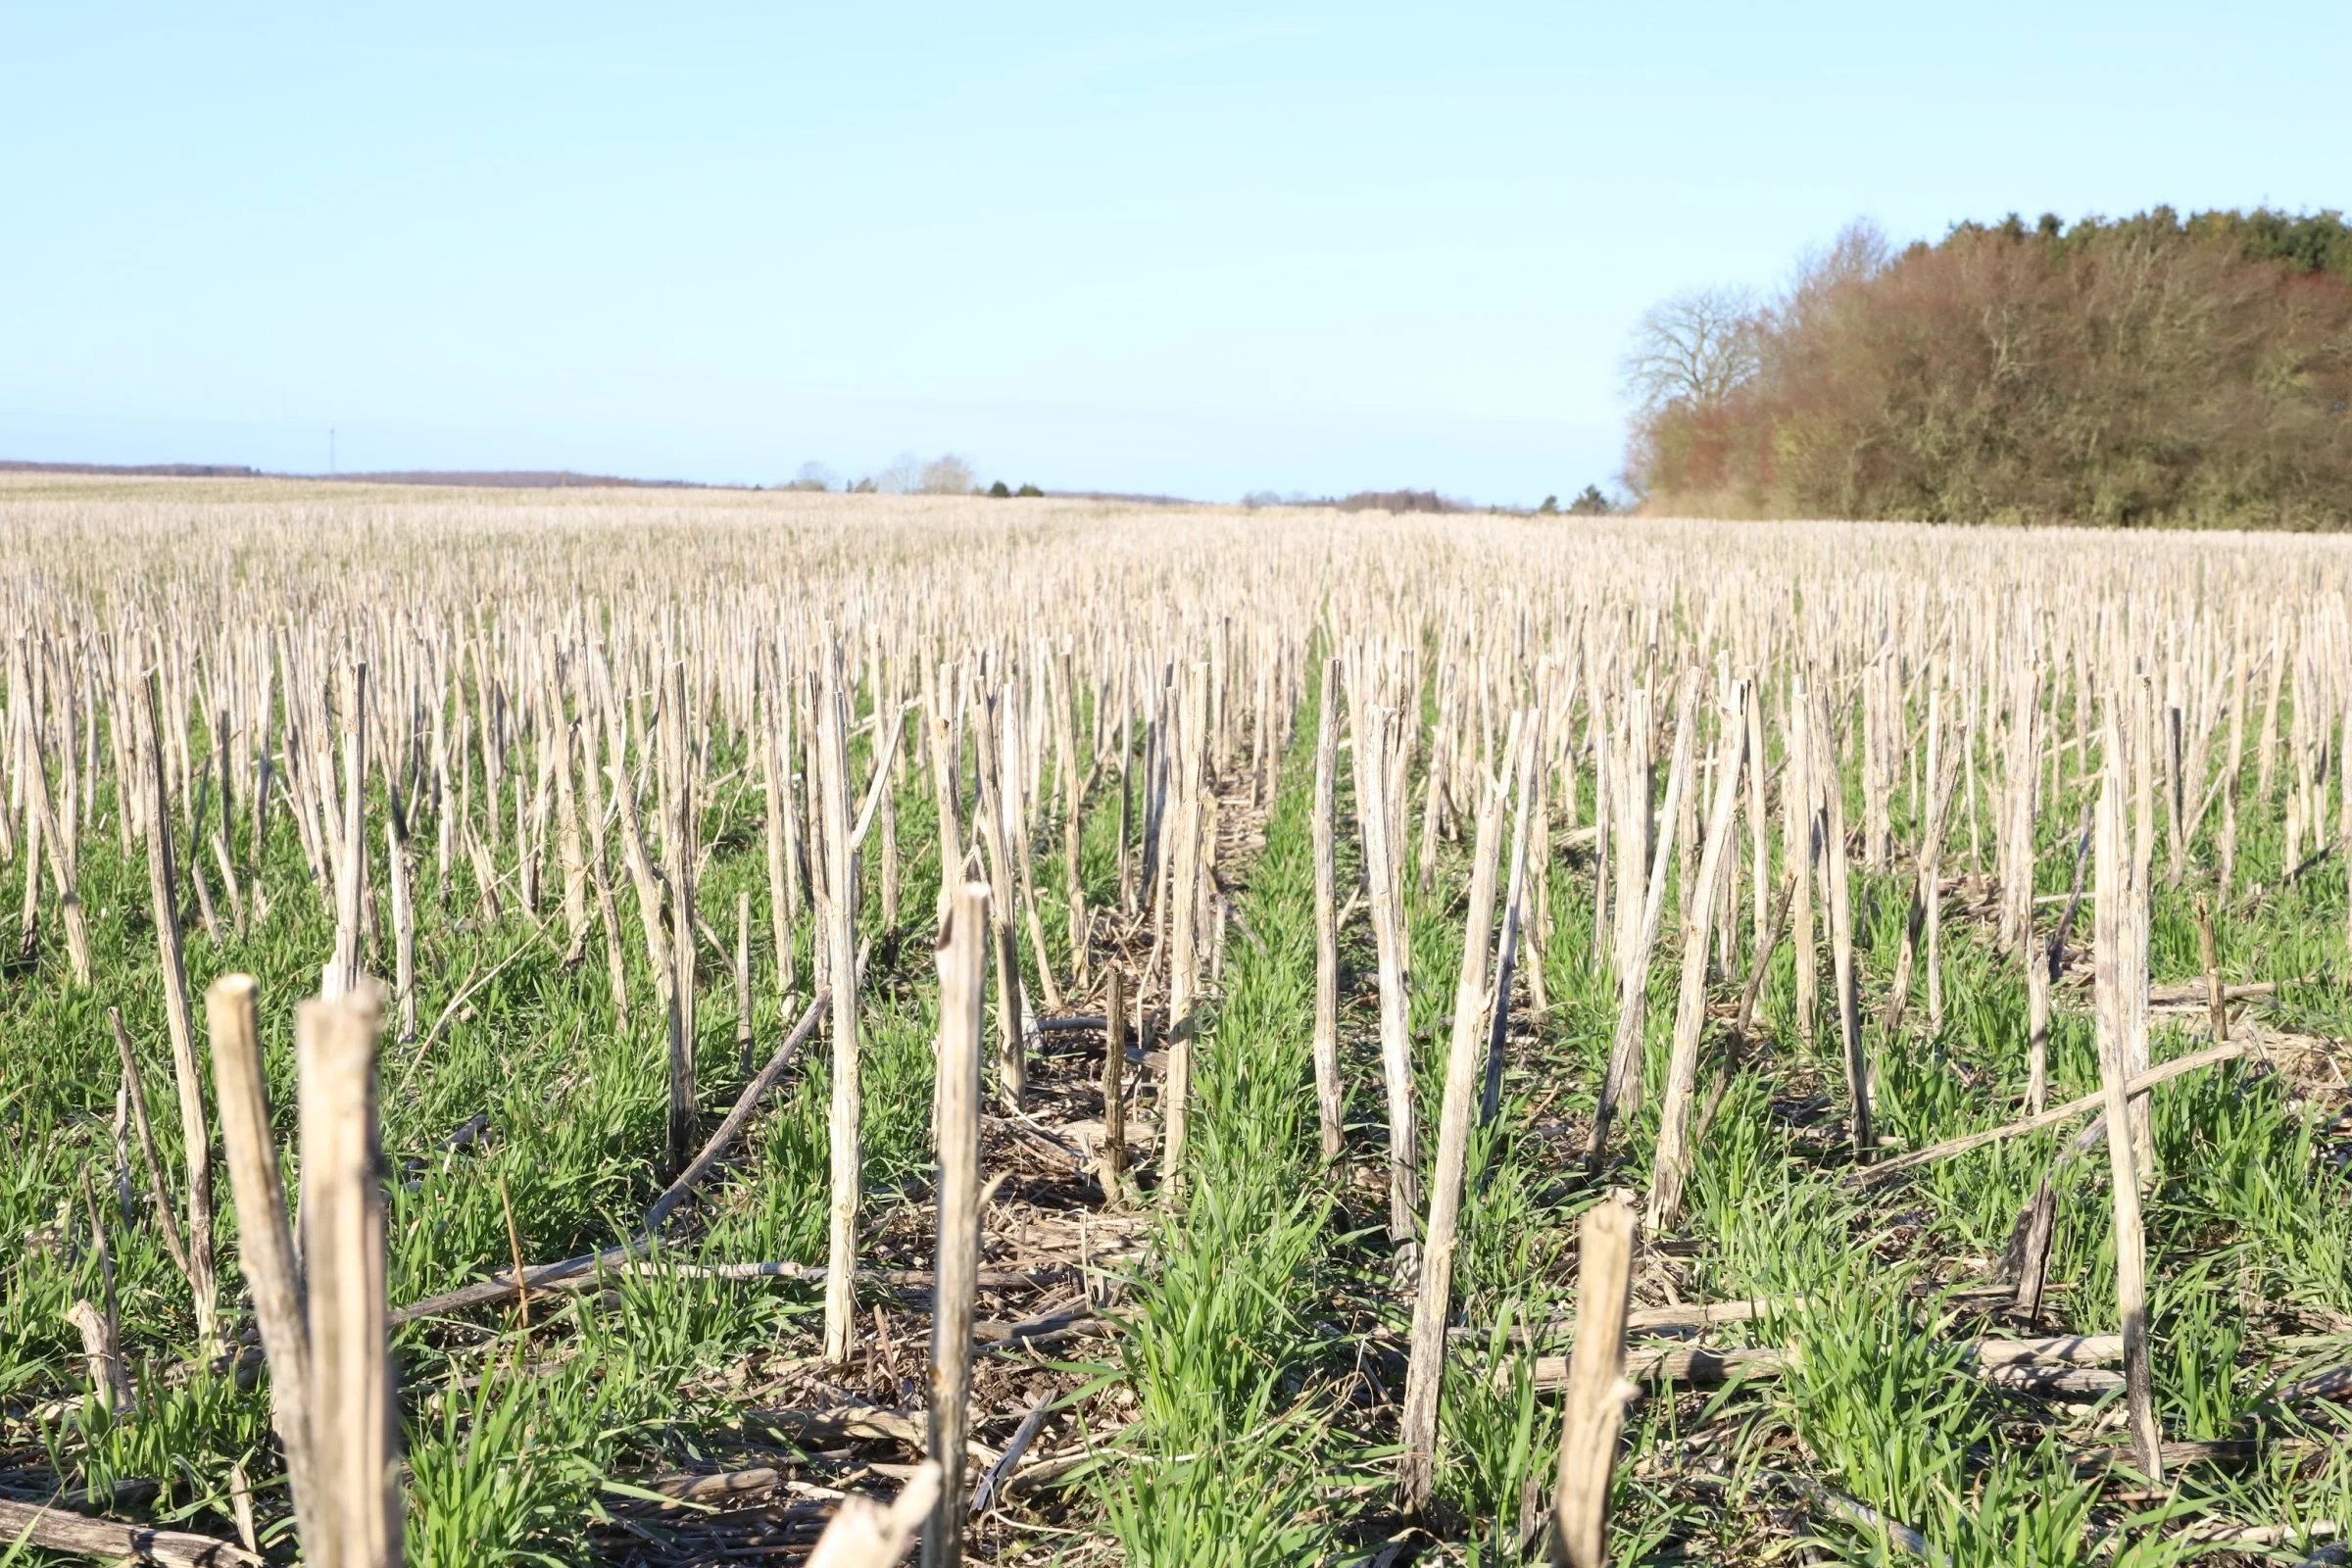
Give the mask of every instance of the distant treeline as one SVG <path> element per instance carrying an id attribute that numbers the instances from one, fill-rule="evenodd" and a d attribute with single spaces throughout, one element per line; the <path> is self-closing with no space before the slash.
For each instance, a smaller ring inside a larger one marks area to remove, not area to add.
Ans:
<path id="1" fill-rule="evenodd" d="M 2210 212 L 2183 217 L 2162 207 L 2128 219 L 1958 224 L 1940 241 L 1891 253 L 1874 230 L 1858 225 L 1802 266 L 1783 296 L 1767 301 L 1725 290 L 1677 296 L 1645 316 L 1625 368 L 1637 408 L 1626 479 L 1652 512 L 2135 525 L 2352 528 L 2352 230 L 2336 213 Z"/>
<path id="2" fill-rule="evenodd" d="M 690 481 L 635 478 L 562 470 L 404 470 L 303 474 L 266 470 L 246 466 L 176 463 L 133 465 L 0 460 L 0 472 L 29 472 L 129 477 L 290 478 L 325 479 L 339 482 L 520 489 L 570 488 L 703 488 Z"/>
<path id="3" fill-rule="evenodd" d="M 263 471 L 247 466 L 173 463 L 143 465 L 108 465 L 64 462 L 58 463 L 24 460 L 0 460 L 0 472 L 54 473 L 141 477 L 263 477 Z"/>
<path id="4" fill-rule="evenodd" d="M 1433 490 L 1402 489 L 1383 491 L 1357 491 L 1343 497 L 1298 492 L 1279 493 L 1269 490 L 1255 491 L 1243 496 L 1244 508 L 1280 507 L 1327 508 L 1348 513 L 1378 511 L 1395 514 L 1413 513 L 1464 513 L 1484 510 L 1465 500 L 1443 496 Z"/>

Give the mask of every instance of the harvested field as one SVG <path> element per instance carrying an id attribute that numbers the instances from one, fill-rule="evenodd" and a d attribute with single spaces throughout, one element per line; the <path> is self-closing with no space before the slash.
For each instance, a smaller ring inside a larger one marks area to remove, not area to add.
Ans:
<path id="1" fill-rule="evenodd" d="M 45 1552 L 174 1562 L 891 1562 L 920 1524 L 925 1563 L 2327 1562 L 2352 1524 L 2352 542 L 2324 538 L 1501 517 L 706 491 L 523 491 L 0 474 L 0 869 L 19 914 L 0 997 L 0 1535 Z"/>

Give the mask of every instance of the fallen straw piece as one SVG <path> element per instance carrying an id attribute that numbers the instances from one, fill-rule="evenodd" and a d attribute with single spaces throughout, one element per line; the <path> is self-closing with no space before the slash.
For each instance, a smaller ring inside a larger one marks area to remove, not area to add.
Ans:
<path id="1" fill-rule="evenodd" d="M 2081 1392 L 2104 1387 L 2103 1377 L 2068 1378 L 2064 1373 L 2120 1359 L 2123 1349 L 2121 1336 L 2105 1335 L 2015 1340 L 1986 1338 L 1958 1345 L 1963 1359 L 1994 1386 L 2021 1392 Z M 1628 1380 L 1658 1383 L 1714 1384 L 1738 1378 L 1774 1379 L 1785 1375 L 1793 1359 L 1790 1351 L 1776 1348 L 1715 1348 L 1700 1347 L 1655 1347 L 1627 1352 L 1623 1371 Z M 1556 1391 L 1569 1386 L 1571 1356 L 1541 1356 L 1534 1363 L 1534 1386 L 1541 1392 Z"/>
<path id="2" fill-rule="evenodd" d="M 817 1285 L 827 1277 L 826 1265 L 778 1262 L 700 1264 L 671 1261 L 647 1255 L 640 1244 L 625 1244 L 603 1251 L 525 1268 L 522 1283 L 532 1292 L 587 1289 L 612 1276 L 701 1278 L 741 1281 L 770 1279 Z M 392 1310 L 388 1320 L 393 1328 L 421 1319 L 506 1302 L 516 1295 L 515 1277 L 511 1269 L 476 1283 Z M 932 1270 L 862 1266 L 856 1272 L 858 1283 L 902 1291 L 928 1291 L 933 1285 Z M 979 1289 L 1010 1289 L 1049 1283 L 1065 1275 L 1064 1267 L 1050 1264 L 1027 1270 L 982 1270 L 975 1279 Z"/>
<path id="3" fill-rule="evenodd" d="M 1882 1532 L 1890 1544 L 1913 1556 L 1936 1559 L 1924 1535 L 1913 1527 L 1883 1514 L 1853 1498 L 1803 1476 L 1778 1471 L 1761 1471 L 1759 1477 L 1781 1485 L 1806 1498 L 1809 1503 L 1821 1511 L 1866 1531 Z"/>
<path id="4" fill-rule="evenodd" d="M 2079 1336 L 2066 1335 L 2022 1340 L 1984 1339 L 1971 1342 L 1963 1348 L 1972 1363 L 1982 1370 L 2007 1367 L 2040 1365 L 2096 1366 L 2119 1359 L 2123 1350 L 2121 1335 Z"/>
<path id="5" fill-rule="evenodd" d="M 2297 1524 L 2247 1526 L 2209 1523 L 2190 1526 L 2184 1539 L 2201 1544 L 2224 1544 L 2249 1548 L 2282 1545 L 2294 1541 L 2317 1542 L 2330 1541 L 2344 1534 L 2342 1524 L 2328 1519 L 2319 1519 Z"/>
<path id="6" fill-rule="evenodd" d="M 2125 1387 L 2124 1375 L 2109 1368 L 2020 1363 L 1984 1368 L 1981 1375 L 1987 1386 L 2006 1392 L 2033 1395 L 2048 1398 L 2071 1399 L 2094 1398 Z"/>
<path id="7" fill-rule="evenodd" d="M 829 1442 L 847 1438 L 898 1443 L 920 1453 L 926 1446 L 927 1435 L 923 1422 L 895 1408 L 858 1401 L 850 1401 L 824 1409 L 757 1409 L 744 1411 L 741 1422 L 747 1427 L 758 1427 L 791 1438 Z"/>
<path id="8" fill-rule="evenodd" d="M 713 1167 L 760 1102 L 788 1069 L 831 1002 L 830 988 L 820 990 L 790 1034 L 740 1096 L 735 1105 L 675 1181 L 657 1198 L 645 1216 L 643 1230 L 649 1235 L 655 1232 Z"/>
<path id="9" fill-rule="evenodd" d="M 2053 1126 L 2102 1108 L 2104 1093 L 2094 1093 L 1991 1129 L 1955 1138 L 1866 1167 L 1850 1170 L 1844 1179 L 1858 1185 L 1871 1186 L 1900 1171 Z M 2247 1054 L 2246 1045 L 2233 1043 L 2213 1047 L 2155 1066 L 2132 1078 L 2125 1087 L 2127 1099 L 2138 1096 L 2175 1077 Z"/>
<path id="10" fill-rule="evenodd" d="M 1910 1555 L 1937 1563 L 1941 1560 L 1920 1531 L 1803 1475 L 1772 1469 L 1749 1471 L 1747 1480 L 1777 1486 L 1803 1499 L 1813 1510 L 1867 1531 L 1883 1532 L 1889 1544 Z M 1732 1476 L 1717 1470 L 1686 1475 L 1687 1482 L 1728 1492 L 1741 1484 Z"/>
<path id="11" fill-rule="evenodd" d="M 236 1544 L 217 1538 L 96 1519 L 45 1505 L 0 1498 L 0 1540 L 49 1550 L 120 1561 L 161 1564 L 178 1568 L 229 1568 L 233 1565 L 262 1565 L 266 1559 Z"/>
<path id="12" fill-rule="evenodd" d="M 2205 1005 L 2209 1001 L 2210 992 L 2204 980 L 2150 987 L 2148 999 L 2150 1006 Z M 2271 981 L 2224 985 L 2221 998 L 2226 1001 L 2239 1001 L 2276 995 L 2281 986 L 2314 983 L 2318 976 L 2305 976 L 2293 981 Z"/>
<path id="13" fill-rule="evenodd" d="M 2162 1445 L 2162 1457 L 2168 1473 L 2174 1468 L 2190 1464 L 2244 1465 L 2264 1456 L 2311 1453 L 2322 1446 L 2320 1440 L 2297 1438 L 2267 1438 L 2207 1441 L 2172 1440 Z M 2067 1461 L 2076 1475 L 2083 1477 L 2097 1476 L 2118 1467 L 2137 1463 L 2129 1446 L 2088 1448 L 2072 1453 Z"/>
<path id="14" fill-rule="evenodd" d="M 1001 1456 L 991 1465 L 972 1494 L 969 1510 L 975 1517 L 986 1513 L 1003 1494 L 1053 1407 L 1056 1394 L 1051 1389 L 1037 1397 Z"/>
<path id="15" fill-rule="evenodd" d="M 2334 1368 L 2307 1377 L 2279 1389 L 2275 1396 L 2280 1404 L 2291 1405 L 2321 1399 L 2352 1399 L 2352 1364 Z"/>
<path id="16" fill-rule="evenodd" d="M 1791 1311 L 1803 1307 L 1803 1298 L 1761 1298 L 1710 1303 L 1692 1303 L 1634 1309 L 1627 1314 L 1624 1331 L 1630 1336 L 1746 1322 L 1774 1311 Z M 1573 1327 L 1573 1319 L 1557 1314 L 1543 1321 L 1510 1329 L 1507 1338 L 1520 1344 L 1568 1339 Z M 1447 1330 L 1450 1340 L 1476 1342 L 1487 1340 L 1494 1331 L 1482 1325 L 1460 1325 Z"/>
<path id="17" fill-rule="evenodd" d="M 1800 1311 L 1808 1303 L 1805 1297 L 1744 1298 L 1720 1302 L 1696 1302 L 1634 1309 L 1626 1316 L 1626 1334 L 1664 1334 L 1751 1321 L 1774 1314 Z M 1509 1329 L 1505 1338 L 1520 1344 L 1547 1343 L 1570 1338 L 1574 1321 L 1567 1315 L 1554 1315 L 1542 1321 Z M 1956 1306 L 2007 1302 L 2013 1293 L 2007 1286 L 1976 1287 L 1933 1293 L 1936 1298 Z M 1448 1330 L 1450 1340 L 1482 1343 L 1494 1332 L 1489 1326 L 1458 1325 Z"/>
<path id="18" fill-rule="evenodd" d="M 764 1494 L 775 1489 L 784 1480 L 780 1472 L 771 1467 L 756 1467 L 738 1471 L 704 1473 L 660 1477 L 646 1484 L 649 1490 L 682 1501 L 707 1503 Z"/>

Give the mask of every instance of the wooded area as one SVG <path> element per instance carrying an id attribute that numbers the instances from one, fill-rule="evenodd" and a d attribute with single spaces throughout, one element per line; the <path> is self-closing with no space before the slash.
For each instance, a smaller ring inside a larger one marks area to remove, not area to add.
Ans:
<path id="1" fill-rule="evenodd" d="M 1723 291 L 1677 296 L 1646 317 L 1627 368 L 1638 405 L 1626 477 L 1654 513 L 1739 516 L 1804 516 L 1984 522 L 2319 529 L 2352 525 L 2352 233 L 2336 215 L 2214 212 L 2185 217 L 2161 208 L 2126 220 L 1956 225 L 1943 240 L 1891 253 L 1871 229 L 1857 227 L 1800 268 L 1795 282 L 1769 303 Z"/>

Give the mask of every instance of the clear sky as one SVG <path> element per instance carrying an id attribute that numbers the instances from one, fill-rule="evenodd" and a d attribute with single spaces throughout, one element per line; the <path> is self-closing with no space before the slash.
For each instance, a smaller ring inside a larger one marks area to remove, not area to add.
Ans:
<path id="1" fill-rule="evenodd" d="M 1898 241 L 1940 234 L 1952 219 L 2225 205 L 2352 206 L 2352 8 L 2333 4 L 2197 4 L 1317 6 L 447 5 L 119 5 L 0 0 L 0 457 L 325 467 L 330 424 L 341 468 L 556 466 L 721 481 L 777 482 L 809 459 L 857 475 L 904 451 L 966 453 L 984 479 L 1202 496 L 1410 486 L 1512 504 L 1608 479 L 1620 465 L 1619 352 L 1646 303 L 1695 283 L 1779 281 L 1801 250 L 1867 215 Z"/>

